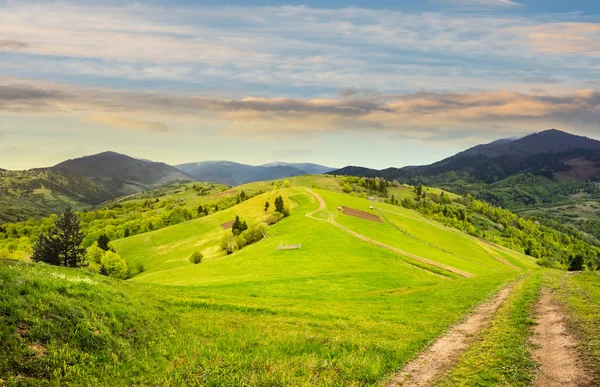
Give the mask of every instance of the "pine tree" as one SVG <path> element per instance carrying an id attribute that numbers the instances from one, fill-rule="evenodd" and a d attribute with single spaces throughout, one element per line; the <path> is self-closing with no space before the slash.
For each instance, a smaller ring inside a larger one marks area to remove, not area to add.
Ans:
<path id="1" fill-rule="evenodd" d="M 110 240 L 106 234 L 103 234 L 97 239 L 98 247 L 105 251 L 108 251 L 109 249 L 109 248 L 108 244 Z"/>
<path id="2" fill-rule="evenodd" d="M 283 213 L 285 209 L 284 202 L 282 196 L 280 196 L 275 199 L 275 208 L 277 212 Z"/>
<path id="3" fill-rule="evenodd" d="M 55 229 L 47 236 L 43 234 L 39 235 L 32 257 L 33 261 L 40 261 L 59 266 L 78 267 L 85 265 L 85 256 L 86 250 L 81 245 L 85 236 L 80 229 L 80 221 L 77 215 L 68 207 L 62 215 L 55 220 Z"/>

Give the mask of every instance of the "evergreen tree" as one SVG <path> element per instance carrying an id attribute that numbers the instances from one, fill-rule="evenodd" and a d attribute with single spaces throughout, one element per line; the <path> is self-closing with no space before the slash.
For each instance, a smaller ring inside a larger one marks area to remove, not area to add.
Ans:
<path id="1" fill-rule="evenodd" d="M 106 234 L 102 234 L 98 239 L 97 241 L 98 247 L 105 251 L 108 251 L 109 249 L 109 248 L 108 244 L 110 240 Z"/>
<path id="2" fill-rule="evenodd" d="M 270 206 L 270 203 L 267 201 L 265 204 L 264 211 L 267 212 Z"/>
<path id="3" fill-rule="evenodd" d="M 68 207 L 62 215 L 55 220 L 55 229 L 47 236 L 42 233 L 38 237 L 32 257 L 33 261 L 40 261 L 59 266 L 78 267 L 86 265 L 85 257 L 86 251 L 81 245 L 85 236 L 80 229 L 80 221 L 77 215 Z"/>
<path id="4" fill-rule="evenodd" d="M 285 209 L 284 202 L 282 196 L 280 196 L 275 199 L 275 208 L 277 212 L 283 213 Z"/>

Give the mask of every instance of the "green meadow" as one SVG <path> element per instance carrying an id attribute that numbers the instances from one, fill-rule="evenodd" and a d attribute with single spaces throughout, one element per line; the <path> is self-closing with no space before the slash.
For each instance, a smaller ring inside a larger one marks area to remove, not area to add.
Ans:
<path id="1" fill-rule="evenodd" d="M 291 187 L 273 191 L 271 182 L 256 183 L 234 189 L 266 191 L 230 208 L 197 219 L 111 242 L 114 249 L 133 267 L 144 268 L 125 282 L 78 271 L 37 264 L 0 262 L 1 281 L 14 291 L 0 299 L 2 336 L 19 355 L 0 360 L 0 375 L 10 386 L 26 381 L 51 385 L 149 385 L 262 386 L 285 385 L 312 386 L 380 385 L 461 317 L 511 280 L 536 267 L 531 257 L 484 242 L 421 216 L 414 211 L 341 193 L 335 178 L 310 176 L 290 179 Z M 292 214 L 268 228 L 267 237 L 228 256 L 219 246 L 225 232 L 221 226 L 238 216 L 250 226 L 264 221 L 272 214 L 274 198 L 281 195 Z M 371 240 L 469 273 L 471 278 L 464 278 L 371 243 L 324 220 L 328 219 Z M 378 214 L 373 205 L 389 218 L 380 223 L 343 215 L 336 207 L 343 206 Z M 188 260 L 193 251 L 205 254 L 203 262 L 194 266 Z M 302 249 L 279 251 L 278 245 L 301 244 Z M 320 202 L 307 188 L 324 199 L 327 208 L 320 210 Z M 272 203 L 268 211 L 264 210 L 265 201 Z M 314 212 L 315 219 L 305 216 Z"/>

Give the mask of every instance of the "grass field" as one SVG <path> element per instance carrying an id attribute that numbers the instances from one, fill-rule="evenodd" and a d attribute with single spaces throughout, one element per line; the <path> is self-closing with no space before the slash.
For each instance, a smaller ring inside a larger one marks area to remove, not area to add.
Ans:
<path id="1" fill-rule="evenodd" d="M 0 262 L 1 282 L 14 290 L 1 298 L 2 337 L 18 355 L 0 360 L 0 377 L 10 384 L 24 378 L 33 382 L 48 380 L 53 384 L 121 384 L 269 386 L 273 385 L 326 386 L 379 385 L 472 308 L 521 273 L 536 266 L 531 259 L 507 249 L 499 248 L 426 219 L 412 210 L 376 203 L 391 222 L 377 223 L 340 214 L 336 208 L 342 205 L 369 212 L 372 202 L 341 193 L 336 178 L 290 178 L 291 187 L 271 192 L 271 182 L 249 184 L 241 189 L 267 192 L 225 210 L 185 223 L 111 242 L 113 247 L 134 267 L 143 265 L 145 270 L 126 283 L 72 270 L 31 264 Z M 274 199 L 281 194 L 292 215 L 267 229 L 269 237 L 227 256 L 218 246 L 225 231 L 220 226 L 238 215 L 250 225 L 263 221 L 272 212 Z M 358 238 L 357 233 L 378 242 L 471 273 L 472 278 L 438 274 L 441 270 Z M 202 264 L 192 265 L 187 259 L 196 250 L 206 255 Z M 301 250 L 277 251 L 279 244 L 302 244 Z M 331 219 L 344 228 L 305 216 L 313 211 L 316 219 Z M 320 202 L 307 188 L 323 198 L 327 208 L 320 210 Z M 110 345 L 97 345 L 96 336 L 102 336 Z M 263 210 L 267 199 L 272 205 L 268 213 Z M 70 319 L 63 331 L 61 320 Z M 32 368 L 22 367 L 32 361 Z"/>

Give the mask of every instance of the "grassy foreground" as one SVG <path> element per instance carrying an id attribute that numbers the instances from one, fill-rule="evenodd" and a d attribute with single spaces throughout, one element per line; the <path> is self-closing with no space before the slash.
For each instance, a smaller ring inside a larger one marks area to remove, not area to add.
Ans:
<path id="1" fill-rule="evenodd" d="M 532 260 L 512 251 L 487 244 L 423 218 L 414 211 L 380 204 L 401 230 L 388 223 L 377 223 L 337 213 L 337 206 L 345 205 L 368 212 L 370 201 L 316 188 L 328 207 L 314 216 L 333 219 L 352 231 L 397 248 L 473 273 L 474 278 L 444 277 L 425 264 L 416 264 L 400 254 L 367 242 L 331 224 L 304 216 L 320 207 L 316 197 L 300 186 L 264 193 L 231 208 L 198 219 L 112 242 L 114 247 L 133 267 L 144 266 L 145 270 L 126 283 L 76 270 L 50 267 L 43 265 L 0 261 L 0 338 L 10 346 L 0 359 L 0 377 L 9 385 L 145 385 L 262 386 L 285 385 L 312 386 L 350 386 L 377 385 L 403 366 L 470 309 L 532 265 Z M 291 210 L 291 216 L 268 228 L 269 237 L 227 256 L 218 246 L 224 231 L 220 225 L 239 216 L 251 226 L 271 215 L 263 205 L 281 194 Z M 194 251 L 204 252 L 205 261 L 195 266 L 187 260 Z M 275 248 L 280 244 L 302 243 L 302 250 L 279 251 Z"/>

